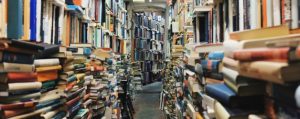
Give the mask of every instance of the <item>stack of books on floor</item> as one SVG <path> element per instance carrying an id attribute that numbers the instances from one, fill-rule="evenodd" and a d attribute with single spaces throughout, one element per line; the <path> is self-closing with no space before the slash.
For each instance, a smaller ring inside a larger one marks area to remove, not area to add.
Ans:
<path id="1" fill-rule="evenodd" d="M 272 28 L 252 30 L 230 34 L 232 39 L 224 42 L 225 52 L 225 56 L 223 60 L 224 65 L 221 71 L 224 76 L 224 82 L 205 85 L 205 92 L 202 96 L 202 105 L 205 113 L 202 115 L 205 117 L 221 119 L 230 118 L 299 118 L 299 108 L 297 105 L 297 101 L 299 101 L 296 90 L 299 85 L 299 65 L 298 61 L 299 52 L 298 48 L 299 40 L 297 40 L 300 36 L 291 34 L 284 34 L 287 29 L 283 27 L 281 28 L 282 34 L 271 35 L 273 33 L 262 36 L 247 37 L 243 34 L 254 33 L 260 33 L 274 30 L 280 27 L 272 27 Z"/>
<path id="2" fill-rule="evenodd" d="M 107 89 L 107 88 L 106 84 L 104 84 L 100 81 L 103 80 L 104 67 L 102 62 L 98 60 L 94 59 L 93 58 L 90 62 L 90 65 L 88 69 L 89 70 L 91 71 L 92 76 L 90 86 L 89 84 L 87 93 L 88 92 L 90 96 L 89 95 L 89 99 L 91 102 L 91 113 L 92 113 L 94 118 L 100 118 L 104 115 L 105 111 L 105 99 L 107 94 L 102 93 Z"/>
<path id="3" fill-rule="evenodd" d="M 3 47 L 0 52 L 1 56 L 1 88 L 0 98 L 1 98 L 0 104 L 1 114 L 1 118 L 10 118 L 14 119 L 25 118 L 31 118 L 48 117 L 50 111 L 58 110 L 66 101 L 60 99 L 60 96 L 56 96 L 57 90 L 55 90 L 56 84 L 58 77 L 58 72 L 61 68 L 60 64 L 58 59 L 44 59 L 48 57 L 44 54 L 50 55 L 54 54 L 59 51 L 59 46 L 55 45 L 51 45 L 40 43 L 32 43 L 24 41 L 15 40 L 11 40 L 1 39 L 1 44 L 6 47 Z M 56 114 L 50 114 L 54 117 L 60 117 L 60 114 L 54 113 Z"/>
<path id="4" fill-rule="evenodd" d="M 216 51 L 214 52 L 210 52 L 207 57 L 206 59 L 203 59 L 200 61 L 202 66 L 204 75 L 207 79 L 207 80 L 212 79 L 219 80 L 223 80 L 223 74 L 221 73 L 222 65 L 223 67 L 222 60 L 224 56 L 224 52 L 220 51 Z"/>

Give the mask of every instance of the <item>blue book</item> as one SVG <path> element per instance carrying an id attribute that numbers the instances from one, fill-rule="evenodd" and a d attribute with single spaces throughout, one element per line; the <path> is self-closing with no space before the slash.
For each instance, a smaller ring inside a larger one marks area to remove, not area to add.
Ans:
<path id="1" fill-rule="evenodd" d="M 201 60 L 201 64 L 204 70 L 207 71 L 215 72 L 219 72 L 219 70 L 220 60 Z"/>
<path id="2" fill-rule="evenodd" d="M 23 35 L 23 0 L 8 0 L 8 16 L 7 37 L 9 38 L 16 39 L 20 39 Z"/>
<path id="3" fill-rule="evenodd" d="M 217 51 L 209 53 L 208 58 L 211 60 L 222 60 L 224 57 L 224 52 L 222 51 Z"/>
<path id="4" fill-rule="evenodd" d="M 255 108 L 259 108 L 259 109 L 264 107 L 264 103 L 263 105 L 264 100 L 263 96 L 246 96 L 240 97 L 242 96 L 236 96 L 238 95 L 223 83 L 219 83 L 221 84 L 210 84 L 205 87 L 207 95 L 208 95 L 215 99 L 221 103 L 229 107 L 238 107 Z"/>
<path id="5" fill-rule="evenodd" d="M 36 41 L 36 35 L 37 31 L 36 26 L 37 22 L 36 24 L 37 20 L 36 15 L 37 15 L 36 11 L 37 7 L 37 0 L 30 0 L 30 31 L 31 29 L 30 36 L 30 40 L 32 41 Z"/>

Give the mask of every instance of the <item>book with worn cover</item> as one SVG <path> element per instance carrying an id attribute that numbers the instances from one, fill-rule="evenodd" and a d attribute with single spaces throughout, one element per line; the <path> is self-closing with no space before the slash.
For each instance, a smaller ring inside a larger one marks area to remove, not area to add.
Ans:
<path id="1" fill-rule="evenodd" d="M 283 84 L 286 82 L 294 82 L 299 81 L 300 74 L 299 64 L 297 64 L 289 65 L 288 63 L 284 62 L 280 62 L 262 61 L 256 61 L 252 62 L 243 62 L 238 65 L 240 66 L 238 71 L 240 75 L 257 79 L 261 79 L 265 81 L 276 83 Z"/>
<path id="2" fill-rule="evenodd" d="M 34 60 L 34 65 L 37 67 L 44 67 L 51 66 L 55 66 L 59 65 L 60 62 L 59 59 L 38 59 Z"/>
<path id="3" fill-rule="evenodd" d="M 4 68 L 3 66 L 4 71 L 9 72 L 33 72 L 35 71 L 35 67 L 34 65 L 24 64 L 12 63 L 8 63 L 4 62 L 3 64 Z"/>

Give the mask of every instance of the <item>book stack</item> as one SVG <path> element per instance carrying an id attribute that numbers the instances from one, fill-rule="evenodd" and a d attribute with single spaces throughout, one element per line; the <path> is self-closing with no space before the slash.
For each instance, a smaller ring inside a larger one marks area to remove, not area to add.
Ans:
<path id="1" fill-rule="evenodd" d="M 220 51 L 216 51 L 214 52 L 210 52 L 207 57 L 207 59 L 203 59 L 202 58 L 201 63 L 203 70 L 204 76 L 207 78 L 218 80 L 223 80 L 223 74 L 221 73 L 222 65 L 222 60 L 224 56 L 224 52 Z"/>
<path id="2" fill-rule="evenodd" d="M 40 43 L 34 43 L 18 40 L 13 40 L 1 39 L 1 45 L 6 46 L 1 49 L 1 86 L 1 103 L 0 101 L 2 115 L 0 115 L 4 118 L 27 118 L 40 117 L 48 111 L 56 110 L 64 102 L 60 102 L 47 101 L 47 99 L 51 100 L 52 96 L 47 96 L 47 94 L 54 94 L 50 92 L 54 92 L 53 87 L 55 87 L 55 81 L 49 83 L 48 81 L 57 79 L 57 70 L 62 67 L 57 63 L 58 59 L 45 59 L 52 62 L 44 62 L 46 54 L 50 55 L 55 53 L 59 50 L 59 46 L 55 45 L 51 45 Z"/>
<path id="3" fill-rule="evenodd" d="M 93 118 L 100 118 L 104 115 L 105 111 L 105 95 L 107 95 L 105 89 L 107 88 L 105 83 L 101 82 L 101 81 L 103 78 L 104 68 L 103 64 L 100 60 L 92 59 L 90 62 L 90 66 L 86 69 L 90 70 L 92 75 L 90 76 L 92 77 L 90 81 L 91 81 L 90 85 L 88 87 L 87 94 L 88 92 L 89 96 L 88 102 L 90 102 L 90 109 Z"/>
<path id="4" fill-rule="evenodd" d="M 288 34 L 284 34 L 287 28 L 281 28 L 281 34 L 276 33 L 264 34 L 259 34 L 262 36 L 256 36 L 255 38 L 249 37 L 244 37 L 245 34 L 250 33 L 263 32 L 269 30 L 280 29 L 280 27 L 271 27 L 271 28 L 247 31 L 231 34 L 231 40 L 224 42 L 228 42 L 225 47 L 229 47 L 229 42 L 236 42 L 239 48 L 240 49 L 227 49 L 226 57 L 223 59 L 224 65 L 223 72 L 225 76 L 225 84 L 229 86 L 232 91 L 239 95 L 252 95 L 260 93 L 266 97 L 265 106 L 266 111 L 264 113 L 265 116 L 271 118 L 299 118 L 297 110 L 300 108 L 296 106 L 297 96 L 296 89 L 299 83 L 298 69 L 298 55 L 299 35 Z M 266 83 L 265 87 L 263 83 Z M 284 100 L 283 97 L 287 97 Z"/>
<path id="5" fill-rule="evenodd" d="M 183 55 L 184 47 L 181 45 L 173 45 L 172 48 L 171 53 L 172 57 L 182 57 Z"/>

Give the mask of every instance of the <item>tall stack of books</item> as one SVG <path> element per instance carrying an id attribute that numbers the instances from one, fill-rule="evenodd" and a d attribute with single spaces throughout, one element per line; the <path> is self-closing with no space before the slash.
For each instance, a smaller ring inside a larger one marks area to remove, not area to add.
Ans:
<path id="1" fill-rule="evenodd" d="M 299 112 L 297 111 L 299 108 L 296 103 L 299 98 L 295 96 L 297 95 L 296 90 L 299 84 L 299 65 L 298 61 L 299 53 L 298 47 L 299 43 L 299 35 L 289 34 L 287 27 L 272 27 L 270 28 L 247 31 L 231 34 L 231 40 L 225 41 L 227 46 L 226 47 L 230 46 L 231 42 L 235 42 L 239 49 L 227 49 L 226 57 L 224 59 L 224 65 L 223 72 L 225 76 L 225 84 L 229 86 L 232 91 L 239 95 L 252 95 L 256 94 L 264 95 L 266 98 L 264 103 L 266 111 L 262 114 L 269 118 L 299 118 Z M 269 32 L 259 36 L 251 37 L 245 37 L 245 34 L 252 33 L 261 33 L 263 32 Z M 281 33 L 274 34 L 274 29 L 280 29 Z"/>
<path id="2" fill-rule="evenodd" d="M 52 65 L 56 65 L 58 69 L 62 67 L 52 62 L 48 64 L 44 63 L 37 63 L 35 59 L 40 59 L 45 58 L 46 53 L 50 55 L 58 51 L 59 46 L 55 45 L 51 45 L 40 43 L 32 43 L 24 41 L 16 40 L 1 39 L 0 41 L 1 47 L 0 53 L 1 65 L 0 72 L 1 70 L 1 100 L 0 104 L 1 110 L 1 118 L 27 118 L 40 117 L 42 113 L 56 109 L 56 107 L 63 103 L 58 103 L 54 104 L 50 102 L 46 104 L 42 100 L 45 96 L 45 94 L 51 92 L 52 89 L 46 90 L 47 84 L 46 80 L 57 80 L 57 70 L 53 72 L 54 77 L 49 77 L 48 73 L 44 74 L 40 72 L 47 71 L 51 71 L 46 69 L 51 69 Z M 45 66 L 49 68 L 47 68 L 40 66 Z"/>
<path id="3" fill-rule="evenodd" d="M 98 60 L 94 59 L 93 58 L 90 62 L 91 65 L 90 66 L 88 69 L 90 69 L 92 75 L 90 86 L 89 84 L 87 92 L 90 96 L 89 95 L 89 99 L 91 102 L 90 110 L 92 114 L 92 117 L 97 118 L 97 117 L 101 117 L 104 115 L 105 111 L 105 97 L 103 91 L 106 87 L 107 86 L 100 81 L 103 79 L 103 75 L 104 67 L 102 66 L 102 62 Z"/>

